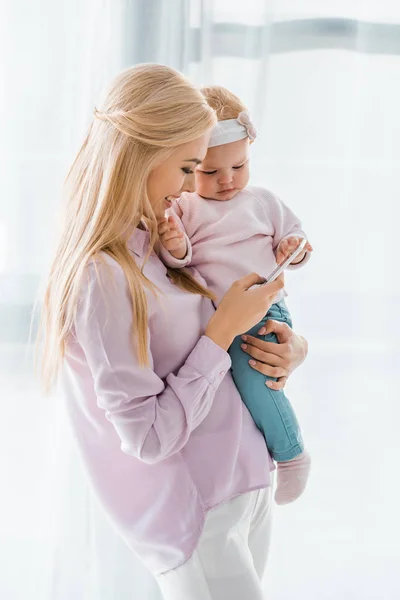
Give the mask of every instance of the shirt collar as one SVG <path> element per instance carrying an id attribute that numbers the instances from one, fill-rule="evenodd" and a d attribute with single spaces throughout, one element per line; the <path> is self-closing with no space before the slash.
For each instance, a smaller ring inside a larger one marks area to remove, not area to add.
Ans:
<path id="1" fill-rule="evenodd" d="M 128 248 L 132 251 L 139 257 L 144 256 L 147 251 L 149 243 L 149 232 L 142 229 L 136 228 L 128 240 Z"/>

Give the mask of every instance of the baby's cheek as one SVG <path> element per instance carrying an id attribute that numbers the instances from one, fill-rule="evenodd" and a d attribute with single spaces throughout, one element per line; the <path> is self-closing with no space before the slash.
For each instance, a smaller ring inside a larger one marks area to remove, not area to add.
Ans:
<path id="1" fill-rule="evenodd" d="M 238 183 L 237 187 L 241 188 L 239 189 L 244 189 L 247 185 L 249 181 L 249 169 L 247 165 L 246 167 L 243 171 L 239 171 L 239 176 L 237 181 Z"/>
<path id="2" fill-rule="evenodd" d="M 212 188 L 211 182 L 207 180 L 205 175 L 198 175 L 196 178 L 196 191 L 201 195 L 207 196 Z"/>

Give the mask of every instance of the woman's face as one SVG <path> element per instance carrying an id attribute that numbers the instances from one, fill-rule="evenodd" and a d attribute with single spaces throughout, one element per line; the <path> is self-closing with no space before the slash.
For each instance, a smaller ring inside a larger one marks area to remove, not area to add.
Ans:
<path id="1" fill-rule="evenodd" d="M 197 139 L 178 146 L 166 160 L 159 165 L 150 173 L 147 184 L 147 191 L 150 202 L 157 218 L 163 218 L 166 210 L 171 207 L 172 201 L 180 196 L 182 192 L 187 191 L 191 192 L 195 190 L 194 170 L 196 166 L 202 162 L 207 152 L 207 147 L 211 130 L 210 130 Z"/>

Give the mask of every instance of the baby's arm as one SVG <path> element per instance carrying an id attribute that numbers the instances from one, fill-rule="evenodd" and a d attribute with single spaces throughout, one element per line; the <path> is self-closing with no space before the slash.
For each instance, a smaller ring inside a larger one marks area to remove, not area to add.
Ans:
<path id="1" fill-rule="evenodd" d="M 176 202 L 172 208 L 173 214 L 168 216 L 159 222 L 159 229 L 158 229 L 160 241 L 160 257 L 167 266 L 175 268 L 185 267 L 190 263 L 192 256 L 192 250 L 190 241 L 184 230 L 183 224 L 181 220 L 182 212 L 178 204 Z"/>
<path id="2" fill-rule="evenodd" d="M 273 250 L 274 248 L 277 263 L 279 263 L 295 249 L 296 249 L 302 239 L 308 237 L 302 229 L 301 222 L 293 212 L 278 198 L 274 196 L 270 205 L 272 210 L 270 216 L 273 222 L 275 230 L 273 238 Z M 313 249 L 310 243 L 308 242 L 303 252 L 298 255 L 290 265 L 289 268 L 295 268 L 308 262 L 311 253 Z"/>
<path id="3" fill-rule="evenodd" d="M 300 236 L 293 236 L 285 237 L 279 244 L 275 252 L 276 260 L 278 264 L 280 263 L 290 254 L 297 248 L 303 238 L 307 236 L 302 235 Z M 310 255 L 313 249 L 310 243 L 308 241 L 303 251 L 295 257 L 295 258 L 290 264 L 287 268 L 293 268 L 302 264 L 302 266 L 307 262 Z"/>

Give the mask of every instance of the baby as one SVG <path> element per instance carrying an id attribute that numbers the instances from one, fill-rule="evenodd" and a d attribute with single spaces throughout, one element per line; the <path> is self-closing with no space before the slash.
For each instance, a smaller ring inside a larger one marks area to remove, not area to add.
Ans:
<path id="1" fill-rule="evenodd" d="M 207 101 L 217 114 L 218 122 L 211 134 L 207 155 L 195 171 L 196 193 L 183 193 L 159 226 L 161 260 L 170 267 L 195 266 L 219 301 L 234 281 L 253 271 L 264 277 L 306 237 L 296 216 L 275 196 L 263 188 L 249 186 L 249 145 L 256 137 L 256 131 L 243 104 L 238 97 L 222 87 L 212 86 L 202 90 Z M 291 503 L 304 492 L 310 469 L 310 458 L 305 449 L 297 419 L 288 399 L 282 390 L 273 390 L 268 387 L 268 377 L 250 367 L 247 354 L 240 349 L 246 336 L 235 339 L 229 350 L 232 361 L 232 375 L 243 400 L 258 427 L 262 432 L 271 455 L 277 464 L 278 472 L 275 500 L 279 504 Z M 269 319 L 286 322 L 291 328 L 292 322 L 282 292 L 277 296 L 273 305 L 260 323 L 247 334 L 278 343 L 275 334 L 258 335 Z M 291 264 L 291 268 L 303 266 L 308 260 L 312 247 L 308 242 L 305 249 Z"/>

